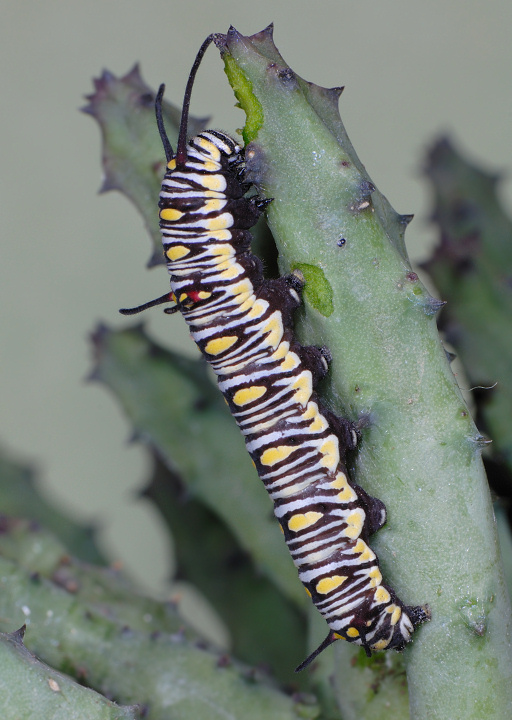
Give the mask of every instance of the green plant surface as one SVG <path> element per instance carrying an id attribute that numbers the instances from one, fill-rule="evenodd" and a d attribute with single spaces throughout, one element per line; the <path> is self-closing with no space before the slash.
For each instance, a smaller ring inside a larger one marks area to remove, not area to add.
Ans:
<path id="1" fill-rule="evenodd" d="M 403 230 L 408 219 L 396 214 L 368 179 L 347 138 L 337 111 L 337 92 L 316 88 L 299 78 L 278 55 L 269 29 L 249 38 L 230 30 L 224 52 L 244 75 L 263 110 L 264 122 L 246 150 L 248 173 L 264 196 L 275 198 L 268 210 L 268 220 L 280 253 L 280 268 L 284 274 L 299 262 L 319 268 L 332 290 L 333 312 L 327 316 L 310 305 L 306 288 L 305 310 L 297 321 L 298 334 L 305 343 L 328 346 L 334 358 L 324 393 L 335 409 L 355 420 L 367 417 L 353 476 L 367 491 L 385 501 L 388 511 L 388 524 L 372 538 L 372 545 L 380 557 L 383 574 L 407 604 L 430 604 L 433 621 L 417 630 L 413 641 L 404 652 L 410 700 L 410 714 L 413 719 L 509 718 L 512 713 L 512 657 L 510 604 L 503 577 L 489 492 L 480 457 L 483 443 L 465 406 L 438 335 L 434 314 L 441 304 L 429 295 L 410 266 L 403 245 Z M 357 677 L 345 657 L 352 649 L 338 642 L 338 666 L 347 669 L 338 697 L 344 718 L 355 717 Z M 377 680 L 379 657 L 370 666 Z M 363 709 L 357 717 L 369 717 Z"/>
<path id="2" fill-rule="evenodd" d="M 95 692 L 83 687 L 64 675 L 50 668 L 31 654 L 23 644 L 24 626 L 20 630 L 10 633 L 0 633 L 0 694 L 2 710 L 2 720 L 33 720 L 37 719 L 66 720 L 136 720 L 141 717 L 137 708 L 121 707 Z"/>
<path id="3" fill-rule="evenodd" d="M 501 551 L 501 555 L 503 560 L 505 576 L 509 592 L 512 596 L 512 533 L 505 510 L 499 503 L 495 503 L 494 507 L 497 523 L 498 533 Z"/>
<path id="4" fill-rule="evenodd" d="M 92 377 L 106 385 L 120 402 L 132 427 L 133 436 L 154 447 L 168 466 L 179 474 L 191 495 L 217 515 L 234 534 L 241 548 L 250 553 L 259 572 L 270 578 L 286 597 L 303 609 L 308 606 L 308 601 L 273 516 L 271 503 L 252 466 L 241 437 L 220 394 L 207 374 L 205 362 L 195 361 L 164 349 L 149 339 L 140 327 L 116 332 L 103 327 L 94 334 L 95 364 Z"/>
<path id="5" fill-rule="evenodd" d="M 95 539 L 95 528 L 82 525 L 58 510 L 47 500 L 40 490 L 36 474 L 31 468 L 10 458 L 7 453 L 0 451 L 0 513 L 5 516 L 28 518 L 40 524 L 54 533 L 66 547 L 67 551 L 84 561 L 99 564 L 106 564 L 106 560 L 98 549 Z"/>
<path id="6" fill-rule="evenodd" d="M 21 569 L 7 559 L 0 557 L 0 627 L 4 630 L 27 623 L 26 646 L 54 668 L 79 678 L 90 687 L 122 703 L 136 703 L 145 707 L 147 720 L 194 720 L 198 718 L 256 720 L 266 717 L 276 720 L 292 720 L 318 717 L 318 710 L 313 698 L 306 696 L 289 697 L 273 686 L 261 675 L 205 648 L 204 644 L 188 642 L 182 634 L 148 633 L 139 631 L 97 612 L 77 594 L 68 592 L 39 576 Z"/>
<path id="7" fill-rule="evenodd" d="M 197 632 L 192 630 L 179 613 L 179 605 L 173 602 L 161 602 L 140 594 L 134 586 L 118 569 L 102 567 L 86 564 L 72 557 L 56 537 L 45 529 L 36 527 L 29 521 L 4 518 L 0 535 L 0 556 L 12 561 L 29 573 L 51 580 L 54 585 L 77 597 L 93 611 L 112 619 L 127 627 L 149 633 L 154 632 L 181 633 L 188 639 L 197 640 Z"/>
<path id="8" fill-rule="evenodd" d="M 158 217 L 154 209 L 165 170 L 165 159 L 156 126 L 154 105 L 155 94 L 142 78 L 137 64 L 125 76 L 118 78 L 106 69 L 100 78 L 94 80 L 95 92 L 87 96 L 88 104 L 83 108 L 84 112 L 91 115 L 99 124 L 102 136 L 102 165 L 105 173 L 100 192 L 115 190 L 121 191 L 131 200 L 142 216 L 153 244 L 153 250 L 148 265 L 163 263 Z M 176 146 L 181 110 L 164 100 L 163 113 L 167 133 L 172 144 Z M 207 118 L 202 119 L 190 117 L 190 131 L 195 134 L 204 128 Z"/>
<path id="9" fill-rule="evenodd" d="M 190 583 L 206 597 L 229 630 L 232 641 L 230 650 L 235 658 L 255 666 L 269 667 L 274 677 L 281 682 L 296 686 L 307 683 L 307 676 L 294 675 L 294 669 L 306 655 L 306 615 L 283 596 L 268 579 L 256 571 L 249 555 L 241 549 L 230 530 L 211 510 L 191 496 L 181 478 L 174 473 L 155 455 L 153 459 L 153 470 L 150 481 L 143 492 L 143 497 L 151 500 L 162 516 L 172 536 L 177 565 L 176 578 Z"/>
<path id="10" fill-rule="evenodd" d="M 483 429 L 493 440 L 490 451 L 497 461 L 505 463 L 512 472 L 512 222 L 503 209 L 498 193 L 498 177 L 477 167 L 462 156 L 449 140 L 443 139 L 435 143 L 428 155 L 425 171 L 433 192 L 433 207 L 432 219 L 439 233 L 439 243 L 432 258 L 424 265 L 448 305 L 442 312 L 442 328 L 463 363 L 469 383 L 478 389 L 476 396 Z"/>

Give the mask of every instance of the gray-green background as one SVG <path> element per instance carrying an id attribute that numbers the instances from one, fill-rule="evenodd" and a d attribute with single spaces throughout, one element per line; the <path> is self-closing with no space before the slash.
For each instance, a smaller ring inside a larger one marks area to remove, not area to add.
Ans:
<path id="1" fill-rule="evenodd" d="M 147 504 L 134 499 L 147 471 L 142 449 L 126 443 L 130 430 L 112 399 L 100 386 L 83 383 L 92 363 L 86 337 L 100 319 L 117 327 L 129 322 L 116 314 L 119 307 L 139 303 L 166 292 L 167 279 L 164 269 L 144 270 L 151 249 L 140 219 L 126 200 L 116 194 L 96 195 L 101 180 L 99 130 L 90 118 L 76 112 L 103 67 L 122 76 L 139 60 L 145 80 L 154 87 L 165 80 L 168 98 L 179 103 L 195 52 L 206 35 L 235 25 L 244 35 L 256 32 L 274 20 L 276 45 L 293 68 L 305 78 L 327 86 L 346 85 L 340 109 L 354 146 L 373 178 L 399 212 L 417 214 L 406 238 L 414 260 L 423 258 L 434 235 L 427 223 L 428 191 L 419 173 L 424 151 L 436 134 L 450 132 L 469 155 L 493 168 L 509 171 L 512 166 L 512 6 L 508 0 L 432 0 L 422 3 L 409 0 L 283 0 L 248 2 L 244 0 L 84 0 L 4 0 L 0 9 L 1 184 L 0 188 L 1 270 L 0 443 L 39 466 L 48 493 L 77 517 L 102 524 L 101 540 L 108 552 L 154 592 L 163 591 L 168 567 L 167 549 L 156 515 Z M 211 126 L 232 132 L 243 124 L 215 50 L 211 49 L 199 74 L 193 98 L 193 113 L 214 116 Z M 145 318 L 156 338 L 195 353 L 180 318 L 166 318 L 157 309 Z M 509 207 L 512 194 L 510 180 L 506 178 L 501 187 Z"/>

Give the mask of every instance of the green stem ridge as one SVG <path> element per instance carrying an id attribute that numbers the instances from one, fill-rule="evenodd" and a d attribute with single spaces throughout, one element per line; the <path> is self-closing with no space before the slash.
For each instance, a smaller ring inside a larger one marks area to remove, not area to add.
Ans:
<path id="1" fill-rule="evenodd" d="M 0 696 L 2 700 L 2 720 L 33 720 L 33 718 L 50 718 L 54 720 L 139 720 L 141 716 L 137 707 L 120 707 L 94 691 L 83 687 L 66 676 L 47 666 L 28 651 L 23 642 L 26 627 L 23 626 L 16 631 L 9 633 L 0 633 Z"/>
<path id="2" fill-rule="evenodd" d="M 430 149 L 424 170 L 432 186 L 434 204 L 432 218 L 439 231 L 439 244 L 425 267 L 448 303 L 442 319 L 443 330 L 464 364 L 469 384 L 480 390 L 475 396 L 482 425 L 493 441 L 490 451 L 497 462 L 506 464 L 512 473 L 512 335 L 511 331 L 512 303 L 512 222 L 502 208 L 498 193 L 498 178 L 469 163 L 447 139 L 441 139 Z M 512 494 L 511 482 L 508 478 L 508 496 Z"/>
<path id="3" fill-rule="evenodd" d="M 115 190 L 123 192 L 141 213 L 152 241 L 153 249 L 148 265 L 152 266 L 163 262 L 158 216 L 154 209 L 165 170 L 165 159 L 162 155 L 162 145 L 157 131 L 154 106 L 155 94 L 142 78 L 139 67 L 135 65 L 127 74 L 119 79 L 106 69 L 100 77 L 94 80 L 95 92 L 87 96 L 88 104 L 81 109 L 99 123 L 102 137 L 102 162 L 104 177 L 100 192 Z M 164 123 L 171 142 L 176 147 L 181 111 L 177 107 L 164 101 L 163 106 Z M 189 116 L 189 130 L 193 134 L 204 128 L 208 118 L 200 119 Z"/>
<path id="4" fill-rule="evenodd" d="M 337 92 L 316 88 L 297 77 L 279 56 L 268 30 L 248 38 L 230 30 L 224 52 L 245 76 L 263 110 L 264 122 L 246 149 L 248 175 L 263 195 L 274 199 L 268 210 L 268 221 L 278 246 L 282 273 L 301 264 L 318 268 L 332 290 L 333 313 L 326 315 L 310 304 L 306 289 L 305 310 L 296 324 L 301 341 L 329 347 L 334 359 L 325 392 L 333 406 L 356 421 L 363 416 L 369 417 L 355 464 L 355 480 L 387 504 L 388 524 L 372 538 L 384 575 L 405 602 L 415 604 L 430 603 L 433 621 L 419 629 L 405 653 L 412 719 L 418 720 L 472 718 L 509 718 L 512 713 L 512 659 L 510 602 L 504 583 L 490 498 L 480 456 L 483 443 L 465 406 L 438 335 L 434 314 L 440 303 L 430 296 L 410 267 L 402 238 L 409 217 L 397 215 L 370 182 L 349 142 L 334 104 Z M 349 678 L 345 677 L 340 703 L 347 718 L 354 716 Z M 353 650 L 338 642 L 338 653 L 344 656 Z"/>
<path id="5" fill-rule="evenodd" d="M 167 720 L 171 717 L 194 720 L 198 718 L 241 718 L 253 720 L 269 717 L 273 720 L 294 720 L 318 717 L 318 708 L 310 698 L 303 696 L 292 698 L 279 691 L 261 675 L 204 647 L 203 643 L 189 641 L 183 633 L 145 632 L 127 625 L 82 596 L 79 588 L 74 592 L 70 592 L 0 556 L 0 629 L 5 630 L 27 623 L 26 645 L 52 667 L 82 680 L 97 691 L 125 703 L 135 703 L 145 706 L 149 720 Z M 132 717 L 127 711 L 124 715 L 102 715 L 101 718 Z M 54 717 L 50 714 L 40 717 Z"/>

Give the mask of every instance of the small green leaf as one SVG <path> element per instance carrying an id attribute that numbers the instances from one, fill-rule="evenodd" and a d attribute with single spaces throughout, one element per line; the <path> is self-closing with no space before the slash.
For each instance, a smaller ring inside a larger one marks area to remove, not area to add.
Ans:
<path id="1" fill-rule="evenodd" d="M 165 168 L 165 157 L 155 119 L 155 93 L 143 80 L 139 68 L 136 64 L 129 73 L 119 79 L 106 69 L 100 78 L 94 80 L 95 92 L 87 97 L 88 103 L 82 110 L 98 121 L 102 136 L 102 164 L 105 177 L 100 191 L 119 190 L 136 206 L 142 216 L 153 243 L 153 251 L 148 265 L 163 263 L 161 240 L 158 219 L 158 197 Z M 164 100 L 163 111 L 165 126 L 171 143 L 176 146 L 181 110 Z M 189 117 L 189 133 L 194 135 L 205 126 L 206 119 Z"/>
<path id="2" fill-rule="evenodd" d="M 263 110 L 261 104 L 252 91 L 252 84 L 239 67 L 233 60 L 230 55 L 226 54 L 223 59 L 225 64 L 225 72 L 232 87 L 236 98 L 246 114 L 246 122 L 242 134 L 246 145 L 257 137 L 257 133 L 263 123 Z"/>
<path id="3" fill-rule="evenodd" d="M 296 263 L 292 265 L 292 270 L 299 270 L 303 275 L 305 280 L 304 297 L 309 303 L 325 317 L 329 317 L 332 313 L 334 309 L 332 288 L 323 271 L 320 267 L 304 263 Z"/>

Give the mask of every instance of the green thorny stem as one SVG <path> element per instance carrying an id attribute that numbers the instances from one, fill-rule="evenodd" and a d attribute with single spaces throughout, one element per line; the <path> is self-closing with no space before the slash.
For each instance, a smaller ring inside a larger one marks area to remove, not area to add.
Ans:
<path id="1" fill-rule="evenodd" d="M 388 511 L 388 524 L 371 539 L 380 558 L 384 577 L 407 604 L 430 604 L 432 621 L 418 629 L 403 655 L 407 673 L 411 716 L 414 720 L 504 718 L 512 716 L 512 659 L 510 603 L 504 583 L 489 492 L 480 457 L 485 440 L 479 435 L 466 408 L 437 333 L 435 314 L 442 304 L 430 296 L 410 267 L 402 237 L 410 217 L 398 215 L 371 183 L 347 137 L 337 108 L 340 89 L 328 90 L 303 81 L 284 62 L 273 43 L 271 28 L 247 38 L 231 28 L 221 49 L 227 73 L 248 120 L 244 133 L 248 176 L 264 196 L 274 198 L 268 210 L 268 221 L 280 253 L 280 269 L 284 273 L 299 267 L 306 277 L 305 310 L 297 319 L 297 330 L 303 343 L 328 346 L 334 358 L 325 393 L 333 408 L 356 420 L 366 417 L 353 477 L 368 492 L 384 500 Z M 341 641 L 336 644 L 338 670 L 343 666 L 343 677 L 336 678 L 343 717 L 375 718 L 369 706 L 357 706 L 359 666 L 347 662 L 355 650 Z"/>

